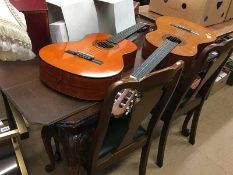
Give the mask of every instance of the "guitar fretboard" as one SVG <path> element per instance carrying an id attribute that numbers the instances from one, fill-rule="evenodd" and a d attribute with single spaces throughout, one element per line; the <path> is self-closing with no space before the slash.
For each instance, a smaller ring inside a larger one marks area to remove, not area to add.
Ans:
<path id="1" fill-rule="evenodd" d="M 161 46 L 154 51 L 143 63 L 143 64 L 136 69 L 137 70 L 133 72 L 132 76 L 136 77 L 137 79 L 141 78 L 145 75 L 149 73 L 168 55 L 180 42 L 178 41 L 172 41 L 168 39 L 166 39 L 161 45 Z"/>
<path id="2" fill-rule="evenodd" d="M 120 32 L 117 34 L 106 40 L 108 41 L 108 42 L 116 44 L 127 38 L 136 32 L 140 29 L 144 27 L 146 25 L 142 23 L 137 23 L 137 24 L 126 29 L 121 32 Z"/>

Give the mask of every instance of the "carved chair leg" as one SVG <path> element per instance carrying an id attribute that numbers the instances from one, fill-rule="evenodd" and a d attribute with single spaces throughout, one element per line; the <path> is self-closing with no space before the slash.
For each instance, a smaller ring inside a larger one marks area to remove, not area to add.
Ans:
<path id="1" fill-rule="evenodd" d="M 200 113 L 202 109 L 203 105 L 202 103 L 195 111 L 194 114 L 191 127 L 191 131 L 189 141 L 190 144 L 194 145 L 195 143 L 196 132 L 198 124 Z"/>
<path id="2" fill-rule="evenodd" d="M 194 111 L 195 110 L 190 110 L 192 111 L 188 112 L 183 123 L 181 133 L 183 136 L 188 137 L 190 134 L 190 129 L 188 129 L 188 124 L 193 115 Z"/>
<path id="3" fill-rule="evenodd" d="M 173 117 L 170 117 L 170 119 L 167 120 L 165 119 L 161 133 L 160 138 L 158 151 L 157 156 L 157 165 L 161 168 L 163 165 L 164 154 L 167 140 L 168 136 L 168 135 L 170 128 L 171 119 Z"/>
<path id="4" fill-rule="evenodd" d="M 150 153 L 151 141 L 150 142 L 145 145 L 146 146 L 143 146 L 140 160 L 139 171 L 139 175 L 145 175 L 146 173 L 146 169 L 148 161 L 149 153 Z"/>
<path id="5" fill-rule="evenodd" d="M 51 142 L 51 138 L 53 137 L 52 126 L 45 126 L 42 128 L 41 135 L 45 149 L 48 155 L 50 162 L 50 164 L 46 165 L 45 168 L 46 171 L 49 172 L 53 171 L 55 167 L 55 160 L 54 156 Z"/>

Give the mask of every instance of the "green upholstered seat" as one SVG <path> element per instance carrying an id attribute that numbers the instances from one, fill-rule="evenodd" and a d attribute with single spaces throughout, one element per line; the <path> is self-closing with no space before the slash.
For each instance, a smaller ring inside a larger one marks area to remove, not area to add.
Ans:
<path id="1" fill-rule="evenodd" d="M 107 131 L 102 145 L 99 154 L 99 158 L 103 158 L 106 155 L 114 150 L 121 142 L 124 136 L 124 135 L 127 131 L 128 125 L 128 120 L 131 119 L 127 116 L 124 116 L 120 118 L 111 118 L 110 121 L 109 126 Z M 146 131 L 140 126 L 133 136 L 133 140 L 134 138 L 135 142 L 138 138 L 146 133 Z"/>

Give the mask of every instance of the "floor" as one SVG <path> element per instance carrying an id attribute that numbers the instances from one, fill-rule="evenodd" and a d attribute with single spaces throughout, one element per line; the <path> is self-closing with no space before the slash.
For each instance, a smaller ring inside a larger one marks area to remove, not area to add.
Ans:
<path id="1" fill-rule="evenodd" d="M 208 99 L 202 112 L 197 134 L 196 144 L 193 146 L 188 143 L 186 138 L 182 137 L 180 134 L 180 129 L 182 121 L 182 117 L 174 121 L 168 141 L 163 168 L 158 168 L 155 164 L 156 151 L 158 144 L 158 138 L 154 140 L 149 159 L 147 170 L 147 175 L 224 175 L 233 175 L 233 88 L 226 86 Z M 22 142 L 23 151 L 27 167 L 30 175 L 48 175 L 44 170 L 44 166 L 48 163 L 48 159 L 41 142 L 40 133 L 41 126 L 33 126 L 31 129 L 31 135 L 29 139 Z M 138 169 L 140 153 L 140 149 L 127 158 L 103 171 L 98 174 L 103 175 L 107 174 L 111 175 L 134 175 L 138 174 Z M 53 175 L 65 175 L 68 170 L 64 159 L 62 162 L 57 165 L 55 171 L 49 174 Z"/>

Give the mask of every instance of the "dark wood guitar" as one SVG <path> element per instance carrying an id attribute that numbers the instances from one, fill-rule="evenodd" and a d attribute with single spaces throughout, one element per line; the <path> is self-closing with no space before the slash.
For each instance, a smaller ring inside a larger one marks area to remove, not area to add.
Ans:
<path id="1" fill-rule="evenodd" d="M 39 51 L 40 59 L 40 78 L 42 82 L 51 88 L 70 96 L 88 100 L 100 100 L 104 98 L 105 93 L 110 85 L 114 82 L 120 79 L 123 71 L 133 67 L 136 55 L 137 47 L 134 43 L 125 39 L 127 38 L 147 25 L 143 24 L 144 23 L 139 23 L 113 36 L 109 34 L 102 34 L 100 33 L 88 35 L 78 42 L 69 42 L 52 44 L 44 47 Z"/>
<path id="2" fill-rule="evenodd" d="M 147 58 L 141 66 L 135 70 L 129 78 L 138 80 L 138 81 L 157 67 L 160 63 L 165 61 L 164 65 L 169 66 L 181 59 L 187 63 L 187 59 L 192 59 L 198 52 L 198 48 L 201 44 L 206 43 L 210 43 L 216 40 L 216 36 L 214 33 L 207 29 L 191 22 L 179 18 L 169 17 L 164 16 L 157 19 L 157 30 L 146 35 L 146 39 L 143 50 L 143 54 Z M 112 110 L 112 114 L 116 117 L 120 117 L 124 114 L 129 113 L 133 105 L 140 97 L 140 93 L 135 91 L 131 89 L 126 89 L 118 93 L 117 97 Z M 168 55 L 171 59 L 168 64 L 167 59 Z M 150 56 L 148 58 L 147 56 L 149 52 Z"/>

